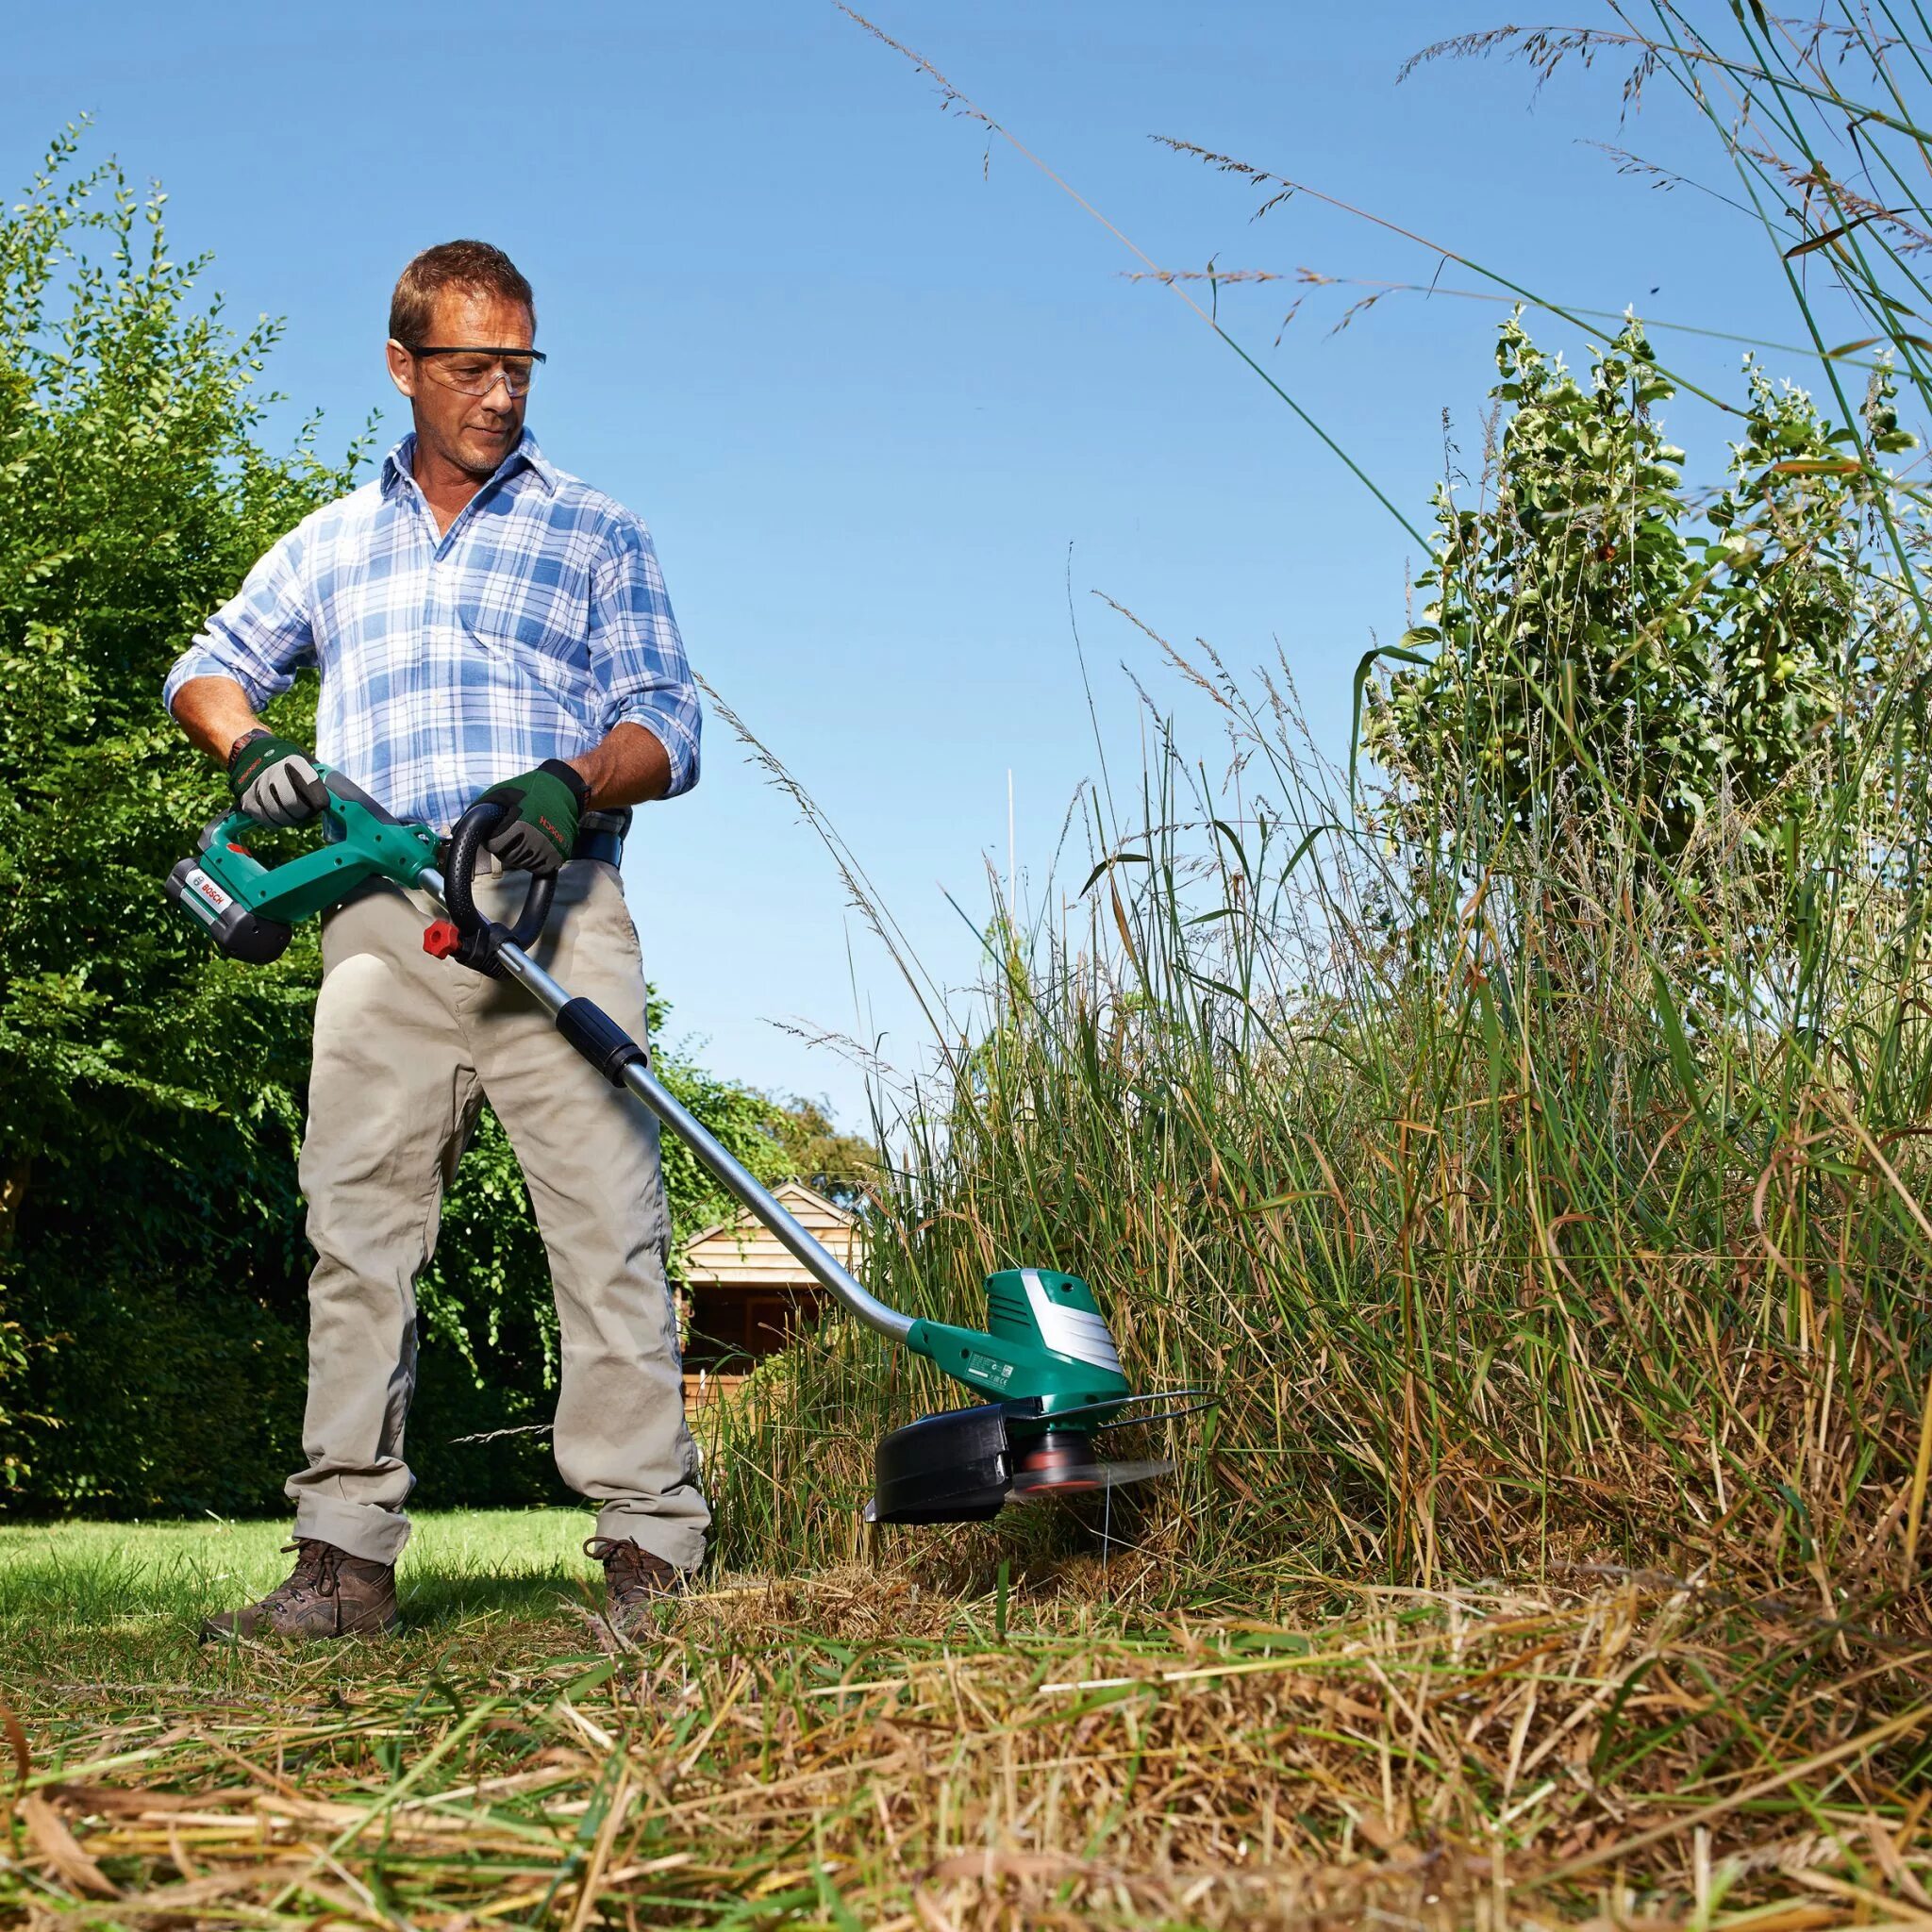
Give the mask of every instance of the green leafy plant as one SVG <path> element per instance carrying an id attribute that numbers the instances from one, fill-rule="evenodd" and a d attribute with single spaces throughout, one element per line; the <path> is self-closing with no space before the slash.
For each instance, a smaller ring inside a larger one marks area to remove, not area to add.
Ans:
<path id="1" fill-rule="evenodd" d="M 226 962 L 166 903 L 160 884 L 201 825 L 228 808 L 222 775 L 188 747 L 159 705 L 164 674 L 192 634 L 276 537 L 352 483 L 367 440 L 326 461 L 311 421 L 280 454 L 266 446 L 265 368 L 280 325 L 233 332 L 199 287 L 207 265 L 169 255 L 160 192 L 138 196 L 116 166 L 82 167 L 80 130 L 69 129 L 0 227 L 0 1489 L 23 1507 L 135 1511 L 272 1509 L 300 1452 L 307 1258 L 295 1172 L 319 962 L 312 925 L 268 969 Z M 526 1501 L 555 1493 L 545 1454 L 528 1440 L 500 1452 L 454 1447 L 451 1438 L 548 1415 L 554 1320 L 542 1248 L 506 1139 L 487 1115 L 456 1179 L 445 1241 L 421 1296 L 430 1341 L 411 1427 L 423 1472 L 447 1500 Z M 810 1158 L 814 1128 L 762 1093 L 715 1077 L 675 1053 L 660 1063 L 677 1094 L 768 1181 Z M 666 1139 L 666 1177 L 678 1238 L 725 1212 L 726 1200 L 682 1148 Z M 314 684 L 305 679 L 274 708 L 278 729 L 312 738 Z"/>
<path id="2" fill-rule="evenodd" d="M 169 256 L 158 192 L 140 198 L 116 167 L 80 168 L 78 131 L 67 131 L 20 204 L 0 217 L 0 675 L 9 695 L 0 716 L 0 1307 L 12 1325 L 1 1383 L 0 1457 L 23 1479 L 43 1456 L 67 1465 L 74 1493 L 123 1485 L 130 1499 L 155 1493 L 142 1434 L 189 1446 L 174 1475 L 184 1495 L 232 1504 L 239 1491 L 218 1470 L 225 1456 L 280 1455 L 269 1411 L 247 1395 L 262 1350 L 276 1360 L 296 1259 L 292 1160 L 315 956 L 308 942 L 268 973 L 244 973 L 215 957 L 181 925 L 156 888 L 188 839 L 223 804 L 219 774 L 185 750 L 158 701 L 161 676 L 190 634 L 277 534 L 351 479 L 359 448 L 332 463 L 316 455 L 312 423 L 281 456 L 263 448 L 261 369 L 278 331 L 267 322 L 238 336 L 194 292 L 204 264 Z M 301 699 L 283 707 L 291 729 L 303 726 Z"/>
<path id="3" fill-rule="evenodd" d="M 1547 832 L 1614 830 L 1655 859 L 1676 858 L 1718 807 L 1745 811 L 1772 796 L 1840 720 L 1852 687 L 1890 674 L 1900 598 L 1872 575 L 1870 510 L 1879 485 L 1857 455 L 1855 429 L 1828 425 L 1803 392 L 1776 386 L 1755 366 L 1724 486 L 1698 512 L 1683 484 L 1683 452 L 1668 442 L 1656 412 L 1675 391 L 1634 323 L 1597 356 L 1587 386 L 1542 354 L 1514 319 L 1500 331 L 1495 448 L 1474 505 L 1445 484 L 1436 494 L 1437 548 L 1423 585 L 1430 601 L 1394 655 L 1405 666 L 1366 690 L 1364 742 L 1403 788 L 1402 814 L 1411 834 L 1478 820 Z M 1895 453 L 1912 441 L 1895 424 L 1889 379 L 1877 377 L 1866 408 L 1874 449 Z M 1745 836 L 1774 845 L 1775 826 L 1751 822 Z"/>

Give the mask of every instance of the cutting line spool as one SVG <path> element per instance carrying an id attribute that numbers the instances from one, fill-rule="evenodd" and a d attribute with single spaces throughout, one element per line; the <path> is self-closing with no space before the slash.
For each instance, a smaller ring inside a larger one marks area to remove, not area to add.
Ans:
<path id="1" fill-rule="evenodd" d="M 1174 1465 L 1167 1459 L 1096 1460 L 1091 1437 L 1076 1431 L 1051 1429 L 1026 1445 L 1016 1457 L 1010 1495 L 1016 1503 L 1095 1492 L 1158 1477 L 1170 1473 Z"/>

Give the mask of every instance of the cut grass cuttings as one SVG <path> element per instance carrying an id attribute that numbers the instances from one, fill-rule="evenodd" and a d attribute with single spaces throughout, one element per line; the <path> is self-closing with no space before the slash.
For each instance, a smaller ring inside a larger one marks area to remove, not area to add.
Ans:
<path id="1" fill-rule="evenodd" d="M 1279 1926 L 1363 1922 L 1508 1925 L 1584 1922 L 1765 1928 L 1917 1922 L 1932 1874 L 1927 1833 L 1928 1657 L 1782 1607 L 1709 1602 L 1665 1580 L 1589 1578 L 1582 1590 L 1361 1591 L 1341 1616 L 1314 1602 L 1272 1621 L 1157 1619 L 1092 1597 L 1102 1579 L 1091 1563 L 1017 1578 L 998 1642 L 992 1599 L 924 1590 L 904 1572 L 851 1566 L 812 1580 L 730 1579 L 675 1606 L 634 1649 L 620 1649 L 557 1592 L 544 1618 L 504 1617 L 456 1555 L 451 1589 L 401 1642 L 192 1653 L 174 1609 L 145 1620 L 116 1610 L 123 1679 L 21 1666 L 13 1641 L 37 1596 L 13 1579 L 3 1681 L 25 1757 L 0 1882 L 0 1924 L 895 1927 Z M 162 1531 L 123 1532 L 134 1563 L 191 1574 Z M 476 1551 L 532 1548 L 525 1518 L 505 1537 L 475 1517 Z"/>

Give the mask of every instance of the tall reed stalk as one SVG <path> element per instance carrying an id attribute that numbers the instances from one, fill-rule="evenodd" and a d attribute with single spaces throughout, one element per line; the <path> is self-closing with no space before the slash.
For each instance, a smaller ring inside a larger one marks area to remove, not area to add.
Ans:
<path id="1" fill-rule="evenodd" d="M 1115 1503 L 1108 1537 L 1160 1556 L 1171 1592 L 1235 1601 L 1279 1578 L 1341 1573 L 1407 1587 L 1604 1565 L 1661 1572 L 1924 1632 L 1932 1424 L 1925 1143 L 1932 1074 L 1923 885 L 1927 844 L 1918 492 L 1880 460 L 1905 440 L 1882 401 L 1838 394 L 1829 377 L 1825 454 L 1765 452 L 1765 477 L 1844 489 L 1822 537 L 1790 538 L 1787 496 L 1759 491 L 1778 566 L 1709 625 L 1696 701 L 1717 730 L 1735 710 L 1722 679 L 1812 596 L 1814 705 L 1772 758 L 1716 758 L 1692 808 L 1665 812 L 1618 766 L 1607 697 L 1585 727 L 1575 709 L 1659 613 L 1566 579 L 1504 668 L 1526 711 L 1516 792 L 1504 796 L 1482 732 L 1356 779 L 1310 744 L 1285 662 L 1237 677 L 1207 649 L 1167 655 L 1222 719 L 1212 772 L 1153 715 L 1152 751 L 1130 811 L 1083 792 L 1087 853 L 1023 924 L 992 908 L 979 1001 L 894 1135 L 907 1156 L 879 1199 L 873 1274 L 889 1299 L 954 1320 L 980 1319 L 982 1275 L 1015 1261 L 1051 1262 L 1092 1280 L 1140 1387 L 1213 1384 L 1222 1407 L 1162 1437 L 1177 1475 Z M 875 1436 L 954 1397 L 924 1367 L 837 1323 L 762 1374 L 711 1428 L 726 1556 L 769 1566 L 854 1553 Z M 1419 654 L 1441 669 L 1496 635 L 1523 640 L 1522 585 L 1472 570 L 1445 538 L 1431 572 L 1470 620 Z M 942 1566 L 1051 1557 L 1102 1524 L 1012 1513 L 987 1531 L 899 1534 Z M 1917 278 L 1901 229 L 1821 175 L 1813 244 Z M 1714 114 L 1711 62 L 1658 30 L 1634 54 Z M 1908 389 L 1922 397 L 1932 345 L 1909 341 L 1876 265 L 1869 294 Z M 1516 516 L 1495 451 L 1477 513 Z M 1924 146 L 1919 121 L 1896 112 L 1859 136 Z M 1723 123 L 1724 153 L 1752 168 L 1749 134 Z M 1591 550 L 1617 555 L 1597 505 Z M 1388 715 L 1401 675 L 1367 691 Z M 1900 165 L 1893 200 L 1921 192 Z"/>

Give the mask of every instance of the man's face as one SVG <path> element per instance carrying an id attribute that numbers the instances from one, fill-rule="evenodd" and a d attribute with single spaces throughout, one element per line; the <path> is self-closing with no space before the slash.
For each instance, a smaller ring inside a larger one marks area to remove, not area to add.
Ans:
<path id="1" fill-rule="evenodd" d="M 406 348 L 429 345 L 475 345 L 508 350 L 533 347 L 533 317 L 522 305 L 490 292 L 446 287 L 439 294 L 424 344 L 388 343 L 388 362 L 393 382 L 410 399 L 418 442 L 442 460 L 478 479 L 489 477 L 515 446 L 523 428 L 528 396 L 511 397 L 500 380 L 483 396 L 461 393 L 439 378 L 453 358 L 411 358 Z"/>

